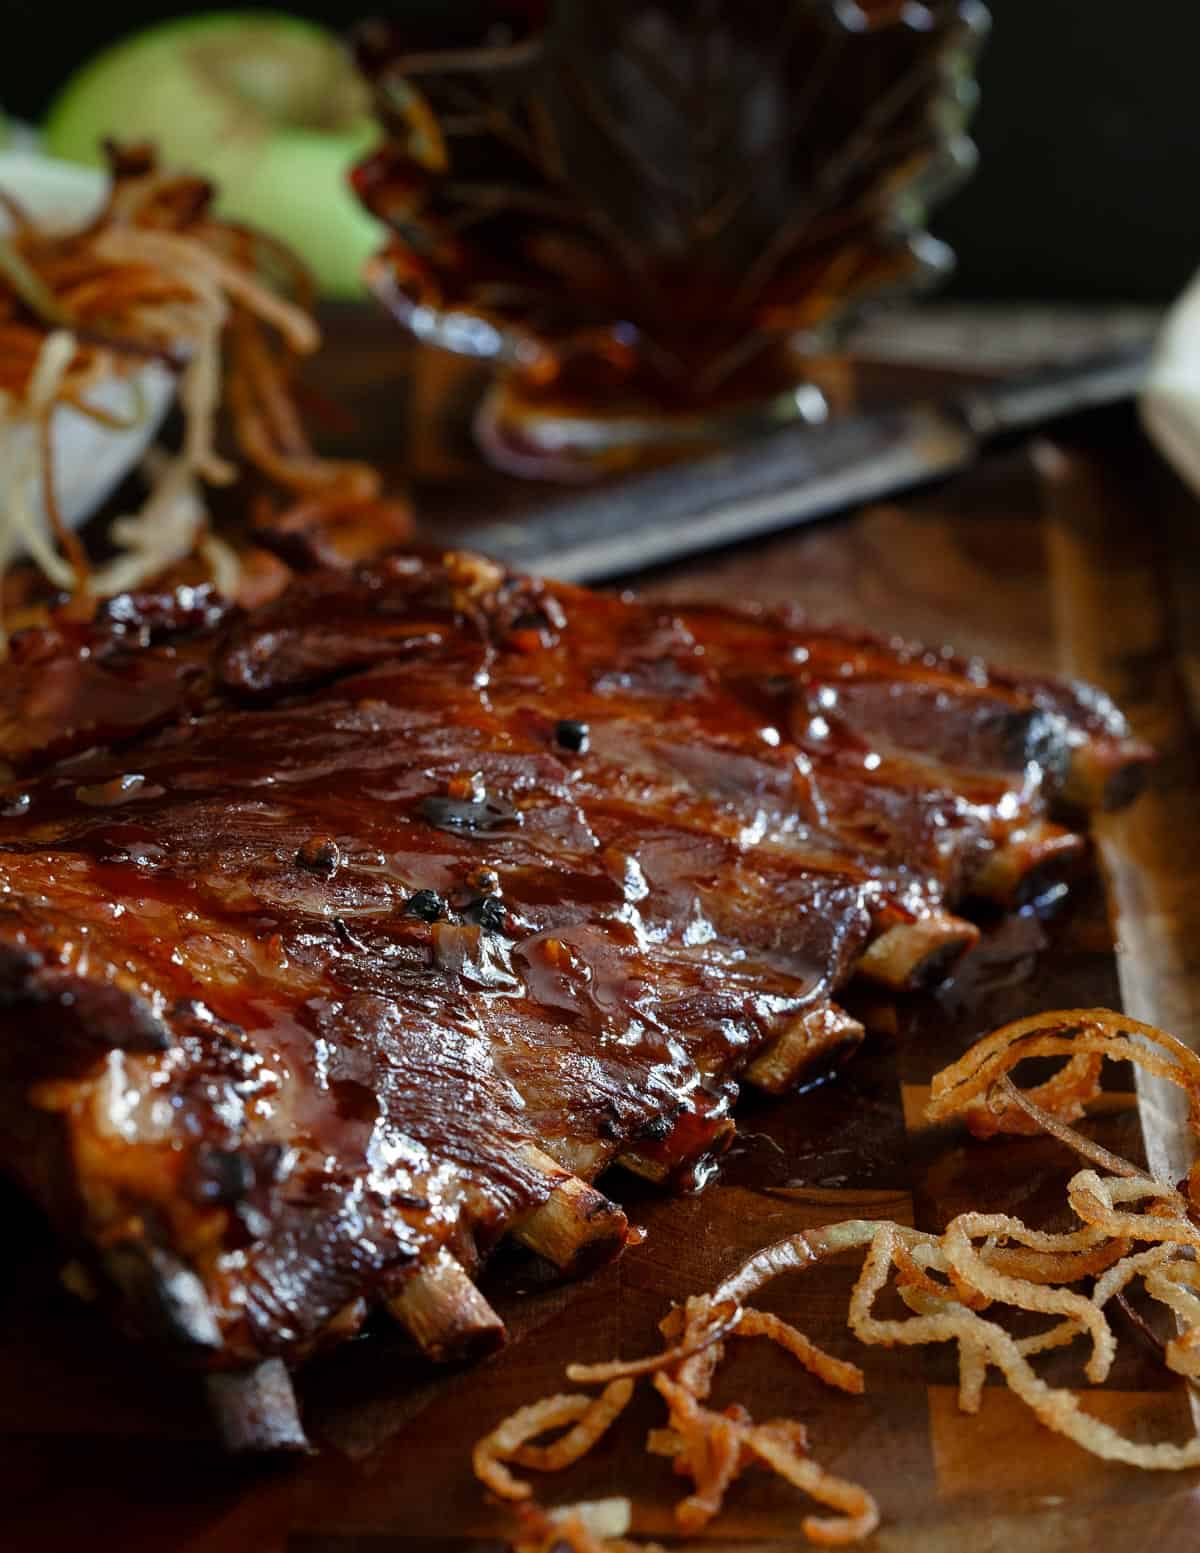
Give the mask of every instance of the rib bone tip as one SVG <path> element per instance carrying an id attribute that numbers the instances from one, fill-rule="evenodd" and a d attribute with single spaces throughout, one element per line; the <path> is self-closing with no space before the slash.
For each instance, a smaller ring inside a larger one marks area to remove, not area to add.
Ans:
<path id="1" fill-rule="evenodd" d="M 1038 820 L 1018 830 L 993 850 L 971 883 L 971 893 L 1007 906 L 1018 905 L 1033 897 L 1076 862 L 1086 849 L 1086 842 L 1078 834 L 1045 820 Z"/>
<path id="2" fill-rule="evenodd" d="M 817 1069 L 830 1066 L 860 1044 L 865 1034 L 863 1024 L 833 1005 L 826 1005 L 795 1018 L 773 1043 L 758 1055 L 745 1071 L 745 1078 L 757 1087 L 771 1094 L 782 1094 L 793 1088 L 807 1075 Z"/>
<path id="3" fill-rule="evenodd" d="M 934 912 L 910 922 L 898 923 L 887 928 L 870 943 L 857 962 L 857 973 L 894 991 L 907 990 L 930 984 L 947 972 L 950 966 L 979 939 L 979 929 L 972 923 L 944 912 Z"/>
<path id="4" fill-rule="evenodd" d="M 431 1261 L 409 1276 L 401 1288 L 386 1301 L 390 1314 L 408 1330 L 424 1354 L 436 1362 L 482 1357 L 502 1346 L 507 1336 L 504 1324 L 459 1263 L 444 1246 Z"/>
<path id="5" fill-rule="evenodd" d="M 522 1152 L 525 1164 L 548 1179 L 552 1189 L 544 1202 L 512 1227 L 516 1238 L 563 1271 L 575 1277 L 613 1258 L 623 1249 L 629 1228 L 624 1212 L 590 1184 L 564 1170 L 534 1145 L 526 1145 Z"/>
<path id="6" fill-rule="evenodd" d="M 306 1453 L 312 1449 L 303 1428 L 291 1377 L 281 1358 L 271 1358 L 248 1370 L 213 1373 L 206 1377 L 206 1389 L 215 1424 L 226 1449 L 235 1454 Z"/>

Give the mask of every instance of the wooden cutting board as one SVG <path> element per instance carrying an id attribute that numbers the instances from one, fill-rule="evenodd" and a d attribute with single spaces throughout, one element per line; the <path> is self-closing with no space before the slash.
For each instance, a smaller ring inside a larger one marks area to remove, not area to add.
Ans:
<path id="1" fill-rule="evenodd" d="M 651 1351 L 670 1301 L 710 1287 L 748 1252 L 793 1230 L 852 1216 L 890 1216 L 934 1229 L 968 1203 L 1036 1219 L 1057 1201 L 1071 1161 L 1050 1141 L 979 1143 L 921 1120 L 930 1075 L 993 1025 L 1043 1007 L 1119 1003 L 1200 1043 L 1200 821 L 1196 813 L 1200 568 L 1196 509 L 1157 465 L 1128 414 L 1113 414 L 1076 428 L 1071 441 L 1037 442 L 996 455 L 952 486 L 643 580 L 656 595 L 798 600 L 814 614 L 954 645 L 1027 668 L 1078 671 L 1107 686 L 1164 755 L 1149 792 L 1132 811 L 1098 826 L 1098 866 L 1050 913 L 988 921 L 982 945 L 938 992 L 866 1009 L 875 1033 L 839 1080 L 784 1101 L 749 1098 L 739 1111 L 741 1142 L 703 1196 L 668 1199 L 632 1179 L 607 1182 L 647 1235 L 615 1265 L 582 1284 L 558 1285 L 514 1254 L 493 1269 L 487 1291 L 511 1322 L 509 1348 L 478 1367 L 437 1372 L 385 1333 L 333 1353 L 301 1377 L 300 1393 L 319 1454 L 285 1465 L 229 1462 L 214 1448 L 196 1388 L 118 1338 L 58 1286 L 54 1252 L 29 1210 L 5 1197 L 8 1272 L 0 1299 L 0 1550 L 183 1550 L 221 1553 L 459 1553 L 497 1547 L 511 1522 L 481 1494 L 469 1468 L 470 1444 L 512 1408 L 562 1388 L 566 1362 Z M 871 1547 L 891 1553 L 998 1548 L 1125 1553 L 1131 1543 L 1181 1551 L 1200 1540 L 1200 1478 L 1103 1465 L 1042 1428 L 1000 1385 L 989 1386 L 978 1417 L 960 1415 L 946 1352 L 858 1350 L 843 1321 L 855 1264 L 830 1264 L 778 1284 L 769 1304 L 820 1342 L 864 1364 L 869 1386 L 861 1399 L 830 1392 L 765 1344 L 740 1344 L 721 1384 L 759 1415 L 803 1418 L 817 1459 L 875 1492 L 885 1520 Z M 547 1503 L 625 1493 L 634 1501 L 634 1533 L 671 1541 L 680 1480 L 640 1446 L 662 1409 L 648 1388 L 601 1447 L 570 1473 L 545 1479 Z M 1188 1398 L 1132 1331 L 1125 1331 L 1113 1379 L 1087 1405 L 1110 1422 L 1147 1437 L 1185 1438 L 1193 1426 Z M 706 1547 L 760 1553 L 801 1544 L 802 1497 L 759 1472 L 743 1478 L 702 1540 Z M 376 399 L 410 370 L 398 345 L 357 332 L 335 339 L 331 381 L 345 403 Z M 435 532 L 450 538 L 453 515 L 477 517 L 481 495 L 514 496 L 455 460 L 427 463 L 422 494 Z M 1140 1148 L 1137 1100 L 1119 1073 L 1093 1126 L 1106 1144 L 1129 1153 Z M 376 409 L 346 442 L 403 463 L 409 444 Z M 1074 1384 L 1079 1356 L 1066 1351 L 1047 1373 Z"/>

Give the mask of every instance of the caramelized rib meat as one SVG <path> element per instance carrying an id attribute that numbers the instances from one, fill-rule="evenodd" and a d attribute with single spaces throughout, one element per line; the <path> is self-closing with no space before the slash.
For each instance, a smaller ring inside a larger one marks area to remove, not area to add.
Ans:
<path id="1" fill-rule="evenodd" d="M 856 968 L 899 986 L 968 944 L 974 929 L 949 908 L 977 888 L 1008 889 L 1045 838 L 1055 798 L 1129 782 L 1148 756 L 1100 697 L 849 633 L 813 630 L 791 614 L 665 608 L 510 576 L 473 557 L 393 557 L 352 574 L 316 572 L 249 617 L 230 615 L 201 590 L 113 601 L 91 625 L 65 623 L 20 642 L 0 688 L 0 735 L 17 776 L 0 794 L 1 1157 L 118 1292 L 127 1320 L 223 1367 L 302 1357 L 384 1303 L 443 1353 L 437 1301 L 458 1297 L 460 1326 L 470 1326 L 463 1278 L 510 1227 L 566 1265 L 620 1248 L 620 1214 L 583 1184 L 615 1159 L 663 1175 L 728 1143 L 735 1076 L 751 1063 L 775 1091 L 805 1062 L 844 1050 L 861 1032 L 830 1000 Z"/>

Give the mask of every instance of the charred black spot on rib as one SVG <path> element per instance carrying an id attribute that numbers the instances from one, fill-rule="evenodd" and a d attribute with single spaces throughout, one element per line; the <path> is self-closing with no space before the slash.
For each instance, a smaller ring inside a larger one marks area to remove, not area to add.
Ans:
<path id="1" fill-rule="evenodd" d="M 211 1065 L 212 1071 L 237 1079 L 250 1080 L 261 1070 L 262 1061 L 243 1027 L 218 1016 L 199 999 L 179 999 L 171 1007 L 170 1026 L 176 1040 L 187 1052 L 198 1055 L 203 1052 L 206 1063 Z"/>
<path id="2" fill-rule="evenodd" d="M 589 747 L 590 732 L 588 724 L 574 719 L 562 719 L 555 726 L 555 741 L 562 748 L 574 753 L 585 753 Z"/>
<path id="3" fill-rule="evenodd" d="M 507 922 L 507 913 L 503 902 L 493 896 L 479 897 L 466 907 L 463 914 L 468 921 L 477 924 L 485 930 L 491 932 L 502 932 Z"/>
<path id="4" fill-rule="evenodd" d="M 440 920 L 446 913 L 446 903 L 438 893 L 430 889 L 423 889 L 415 892 L 407 901 L 404 908 L 406 912 L 430 923 Z"/>
<path id="5" fill-rule="evenodd" d="M 661 1142 L 670 1136 L 674 1126 L 674 1118 L 666 1115 L 661 1115 L 654 1118 L 641 1129 L 638 1134 L 639 1139 L 652 1142 Z"/>
<path id="6" fill-rule="evenodd" d="M 238 1148 L 227 1149 L 205 1144 L 196 1150 L 183 1181 L 183 1189 L 187 1196 L 200 1207 L 228 1209 L 227 1236 L 231 1244 L 245 1245 L 269 1231 L 275 1202 L 274 1185 L 284 1170 L 287 1151 L 277 1143 L 260 1143 Z"/>
<path id="7" fill-rule="evenodd" d="M 422 817 L 435 827 L 454 833 L 486 832 L 502 827 L 520 824 L 521 814 L 510 804 L 503 800 L 488 796 L 477 799 L 459 799 L 441 795 L 431 795 L 420 801 L 419 810 Z"/>

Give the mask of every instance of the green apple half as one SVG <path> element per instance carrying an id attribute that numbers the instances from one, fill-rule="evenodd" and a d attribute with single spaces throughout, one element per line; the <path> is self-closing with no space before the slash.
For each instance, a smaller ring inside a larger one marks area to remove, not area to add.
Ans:
<path id="1" fill-rule="evenodd" d="M 153 141 L 167 166 L 200 173 L 217 183 L 219 214 L 258 225 L 287 242 L 310 266 L 324 295 L 361 296 L 363 262 L 380 244 L 382 229 L 361 207 L 346 182 L 350 166 L 379 139 L 365 87 L 335 37 L 307 21 L 268 11 L 207 14 L 157 25 L 110 47 L 71 78 L 52 104 L 45 126 L 45 148 L 53 155 L 93 165 L 102 163 L 102 140 Z"/>

